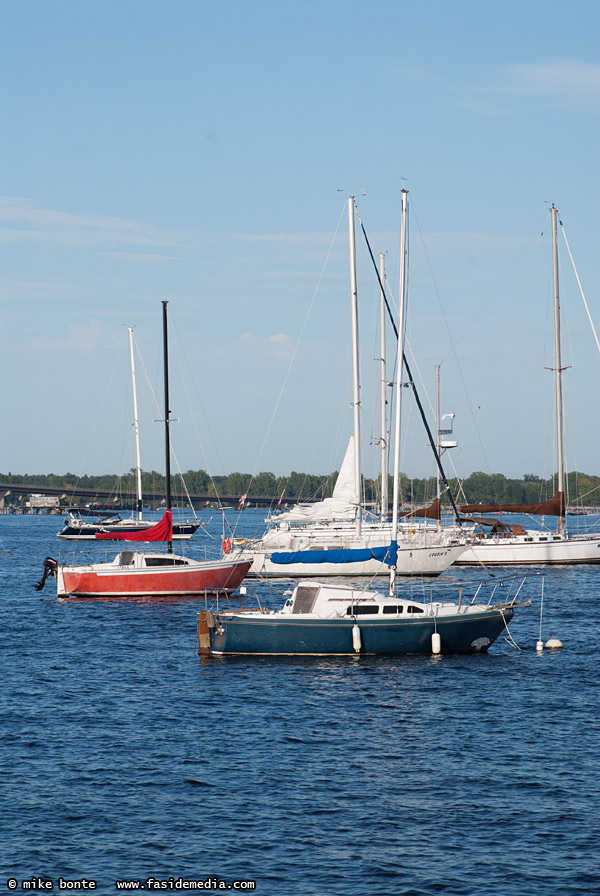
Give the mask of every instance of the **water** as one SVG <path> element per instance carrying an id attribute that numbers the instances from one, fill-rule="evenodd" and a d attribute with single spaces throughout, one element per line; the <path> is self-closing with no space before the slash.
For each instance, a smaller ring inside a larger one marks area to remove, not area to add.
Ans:
<path id="1" fill-rule="evenodd" d="M 96 893 L 114 894 L 118 879 L 196 880 L 255 881 L 259 896 L 393 896 L 433 894 L 587 894 L 600 892 L 598 755 L 597 568 L 553 569 L 545 572 L 543 638 L 559 635 L 565 649 L 538 655 L 539 603 L 514 620 L 510 629 L 521 651 L 500 640 L 486 656 L 388 659 L 199 658 L 194 627 L 201 602 L 58 602 L 50 579 L 42 593 L 34 591 L 46 555 L 58 556 L 60 518 L 0 516 L 0 578 L 3 670 L 1 698 L 2 855 L 0 893 L 9 893 L 8 880 L 44 880 L 96 881 Z M 261 586 L 261 600 L 274 606 L 282 601 L 282 584 L 276 590 Z M 245 511 L 245 524 L 253 529 L 262 512 Z M 455 571 L 462 577 L 477 576 L 476 570 Z M 184 551 L 201 551 L 192 540 Z"/>

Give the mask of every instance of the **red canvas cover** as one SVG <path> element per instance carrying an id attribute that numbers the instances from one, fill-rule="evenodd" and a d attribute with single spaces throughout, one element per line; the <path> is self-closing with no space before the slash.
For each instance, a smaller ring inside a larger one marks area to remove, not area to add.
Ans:
<path id="1" fill-rule="evenodd" d="M 101 533 L 96 533 L 95 537 L 98 539 L 137 541 L 145 542 L 166 541 L 172 540 L 172 514 L 170 510 L 167 510 L 160 521 L 156 525 L 138 532 L 129 532 L 117 533 L 113 532 Z"/>

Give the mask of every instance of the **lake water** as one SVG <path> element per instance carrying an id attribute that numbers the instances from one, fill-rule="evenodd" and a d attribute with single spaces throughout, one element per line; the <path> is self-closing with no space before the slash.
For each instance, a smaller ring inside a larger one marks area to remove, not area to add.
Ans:
<path id="1" fill-rule="evenodd" d="M 65 892 L 96 882 L 95 893 L 115 894 L 117 881 L 141 881 L 147 889 L 182 890 L 184 881 L 244 881 L 238 888 L 265 896 L 424 896 L 428 894 L 600 894 L 600 845 L 598 602 L 600 567 L 548 569 L 544 575 L 543 640 L 555 634 L 565 643 L 562 651 L 535 653 L 540 623 L 539 601 L 510 624 L 518 649 L 501 639 L 487 655 L 473 657 L 218 659 L 197 656 L 196 616 L 204 601 L 57 602 L 53 579 L 40 594 L 34 590 L 45 555 L 59 556 L 61 517 L 0 516 L 0 616 L 2 628 L 1 755 L 2 824 L 0 893 L 23 892 L 23 883 Z M 285 583 L 257 586 L 263 603 L 280 606 Z M 242 530 L 254 531 L 264 513 L 244 510 Z M 193 556 L 203 544 L 200 532 L 183 550 Z M 476 570 L 455 570 L 449 576 L 477 577 Z M 218 541 L 221 521 L 209 524 Z"/>

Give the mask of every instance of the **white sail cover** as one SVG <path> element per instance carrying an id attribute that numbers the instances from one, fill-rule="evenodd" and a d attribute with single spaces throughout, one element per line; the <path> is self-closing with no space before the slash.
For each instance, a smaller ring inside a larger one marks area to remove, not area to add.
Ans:
<path id="1" fill-rule="evenodd" d="M 355 447 L 354 436 L 351 436 L 341 468 L 331 497 L 319 502 L 303 505 L 297 505 L 291 509 L 277 516 L 277 521 L 302 522 L 333 520 L 355 520 L 359 502 L 359 496 L 356 491 L 355 482 Z"/>

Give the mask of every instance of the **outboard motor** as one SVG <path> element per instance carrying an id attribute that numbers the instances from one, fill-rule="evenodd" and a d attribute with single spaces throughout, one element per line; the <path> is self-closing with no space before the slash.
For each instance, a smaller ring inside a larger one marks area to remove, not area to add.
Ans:
<path id="1" fill-rule="evenodd" d="M 36 583 L 35 587 L 37 591 L 41 591 L 44 587 L 47 578 L 50 575 L 56 578 L 57 576 L 58 563 L 53 557 L 46 557 L 44 560 L 42 577 L 38 583 Z"/>

